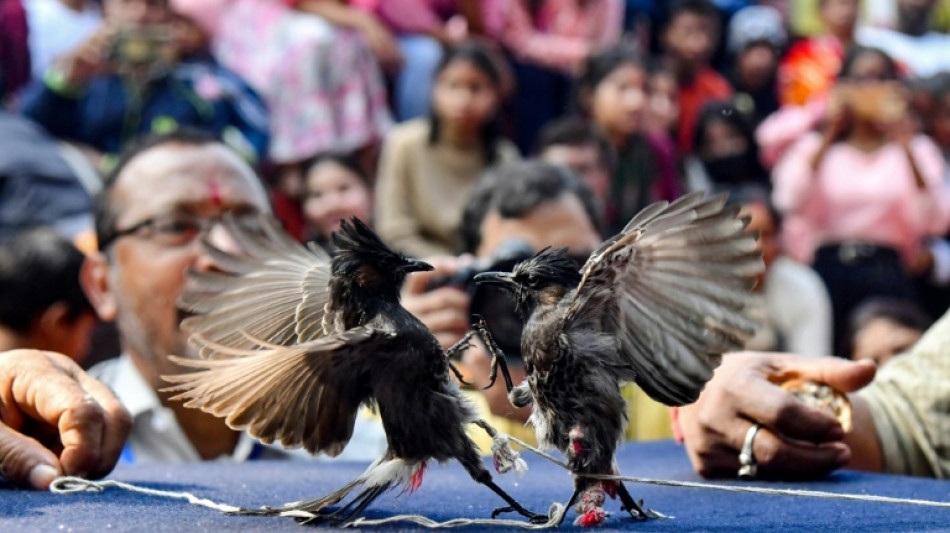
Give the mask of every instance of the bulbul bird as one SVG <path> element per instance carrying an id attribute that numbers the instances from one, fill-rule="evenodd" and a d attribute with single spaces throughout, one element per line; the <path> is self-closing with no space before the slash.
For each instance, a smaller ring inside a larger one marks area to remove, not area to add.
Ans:
<path id="1" fill-rule="evenodd" d="M 386 433 L 388 450 L 359 477 L 327 496 L 277 507 L 242 510 L 247 514 L 306 514 L 310 519 L 346 523 L 358 515 L 383 492 L 396 487 L 415 489 L 420 485 L 427 462 L 457 459 L 474 480 L 488 487 L 506 501 L 505 511 L 515 511 L 537 522 L 548 518 L 528 511 L 493 482 L 464 426 L 477 418 L 449 376 L 449 357 L 426 327 L 399 304 L 400 288 L 408 272 L 432 270 L 430 264 L 406 258 L 392 251 L 362 222 L 352 217 L 332 238 L 339 252 L 331 259 L 317 247 L 305 248 L 288 237 L 271 218 L 262 219 L 258 231 L 239 226 L 233 218 L 225 218 L 226 226 L 245 254 L 226 253 L 204 240 L 203 245 L 220 272 L 191 272 L 178 306 L 193 315 L 182 322 L 202 358 L 173 358 L 192 372 L 164 377 L 173 384 L 174 399 L 220 417 L 233 429 L 244 430 L 262 441 L 334 455 L 340 453 L 352 435 L 357 410 L 364 404 L 376 406 Z M 363 490 L 339 509 L 329 512 L 359 486 Z M 467 339 L 450 350 L 467 348 Z"/>
<path id="2" fill-rule="evenodd" d="M 527 380 L 513 389 L 508 378 L 509 398 L 518 407 L 534 404 L 530 419 L 540 443 L 564 452 L 575 479 L 574 488 L 567 509 L 580 498 L 578 524 L 593 525 L 603 522 L 605 495 L 620 495 L 624 509 L 639 519 L 657 515 L 638 506 L 621 482 L 592 479 L 587 474 L 619 474 L 614 455 L 627 423 L 625 404 L 619 389 L 621 382 L 635 381 L 651 398 L 671 406 L 693 403 L 725 352 L 741 348 L 756 326 L 743 312 L 750 301 L 755 277 L 764 267 L 753 236 L 744 231 L 747 221 L 738 218 L 738 208 L 725 208 L 725 194 L 708 198 L 696 192 L 671 203 L 663 202 L 650 205 L 633 218 L 619 234 L 603 243 L 580 268 L 562 249 L 546 249 L 515 266 L 511 273 L 492 272 L 478 275 L 475 282 L 497 284 L 512 292 L 525 323 L 521 344 Z M 494 358 L 503 358 L 483 324 L 479 326 Z"/>

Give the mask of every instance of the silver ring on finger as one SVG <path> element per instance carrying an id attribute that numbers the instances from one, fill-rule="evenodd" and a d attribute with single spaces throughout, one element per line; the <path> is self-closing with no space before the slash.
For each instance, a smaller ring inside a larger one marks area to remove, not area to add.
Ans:
<path id="1" fill-rule="evenodd" d="M 751 480 L 757 477 L 758 466 L 753 453 L 753 446 L 755 437 L 762 425 L 758 424 L 753 424 L 748 430 L 745 436 L 741 450 L 739 454 L 739 459 L 740 467 L 738 471 L 738 478 L 744 480 Z"/>

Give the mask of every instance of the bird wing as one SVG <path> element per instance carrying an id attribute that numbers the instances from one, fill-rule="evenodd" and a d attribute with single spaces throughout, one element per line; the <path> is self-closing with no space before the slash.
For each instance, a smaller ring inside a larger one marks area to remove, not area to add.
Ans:
<path id="1" fill-rule="evenodd" d="M 194 337 L 199 345 L 213 349 L 219 356 L 214 359 L 192 359 L 170 356 L 175 363 L 194 371 L 162 378 L 175 385 L 163 390 L 177 394 L 171 400 L 185 400 L 185 406 L 199 409 L 225 419 L 230 428 L 242 430 L 266 443 L 278 442 L 285 447 L 302 446 L 312 453 L 323 452 L 333 456 L 341 452 L 351 437 L 358 407 L 371 396 L 368 374 L 372 371 L 376 352 L 394 337 L 393 333 L 367 326 L 361 326 L 306 343 L 287 346 L 272 345 L 251 349 L 235 349 L 219 345 L 199 335 Z"/>
<path id="2" fill-rule="evenodd" d="M 182 310 L 198 315 L 186 318 L 181 325 L 188 332 L 199 334 L 208 341 L 232 348 L 248 349 L 260 346 L 257 340 L 276 345 L 286 345 L 311 341 L 323 335 L 322 326 L 325 305 L 329 299 L 330 257 L 316 245 L 306 248 L 286 234 L 274 218 L 262 216 L 254 221 L 253 227 L 241 224 L 234 217 L 226 216 L 223 222 L 244 253 L 239 255 L 220 250 L 205 239 L 201 243 L 218 271 L 188 271 L 186 286 L 177 303 Z M 214 350 L 205 348 L 201 357 L 214 357 Z"/>
<path id="3" fill-rule="evenodd" d="M 603 363 L 617 369 L 622 378 L 636 381 L 652 398 L 669 405 L 680 405 L 695 401 L 724 352 L 740 349 L 756 326 L 743 312 L 750 301 L 754 278 L 764 267 L 753 236 L 745 232 L 746 220 L 738 218 L 738 207 L 725 208 L 725 194 L 707 198 L 700 192 L 687 195 L 672 203 L 662 202 L 650 205 L 633 218 L 620 234 L 607 241 L 591 256 L 582 269 L 582 279 L 565 314 L 565 327 L 578 326 L 590 316 L 600 316 L 602 330 L 616 339 L 618 349 Z"/>

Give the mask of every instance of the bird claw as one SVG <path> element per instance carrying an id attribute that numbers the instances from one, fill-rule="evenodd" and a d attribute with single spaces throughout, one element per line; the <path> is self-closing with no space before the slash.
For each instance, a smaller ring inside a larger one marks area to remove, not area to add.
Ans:
<path id="1" fill-rule="evenodd" d="M 635 521 L 645 521 L 655 519 L 670 518 L 669 516 L 651 509 L 643 507 L 643 499 L 637 501 L 634 509 L 628 509 L 625 505 L 621 507 L 622 510 L 627 512 Z"/>
<path id="2" fill-rule="evenodd" d="M 516 512 L 528 518 L 529 523 L 534 524 L 544 524 L 551 520 L 549 516 L 528 511 L 522 511 L 510 506 L 500 507 L 493 510 L 491 514 L 491 518 L 494 519 L 500 514 L 512 512 Z"/>

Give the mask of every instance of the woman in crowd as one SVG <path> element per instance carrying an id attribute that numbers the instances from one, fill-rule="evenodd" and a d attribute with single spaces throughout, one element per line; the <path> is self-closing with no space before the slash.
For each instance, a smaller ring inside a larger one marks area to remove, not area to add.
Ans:
<path id="1" fill-rule="evenodd" d="M 584 66 L 577 82 L 577 103 L 579 110 L 603 132 L 618 155 L 611 179 L 611 204 L 607 206 L 608 230 L 621 229 L 631 217 L 651 202 L 662 199 L 673 200 L 681 195 L 682 189 L 676 176 L 673 144 L 667 139 L 664 143 L 663 138 L 647 134 L 645 130 L 645 116 L 649 101 L 648 74 L 643 61 L 637 51 L 625 46 L 619 46 L 591 56 Z"/>
<path id="2" fill-rule="evenodd" d="M 950 221 L 950 203 L 943 185 L 944 160 L 931 139 L 914 134 L 904 93 L 898 84 L 895 64 L 887 55 L 876 49 L 854 48 L 845 59 L 839 79 L 831 95 L 823 132 L 808 134 L 791 147 L 773 171 L 774 205 L 786 215 L 784 230 L 785 245 L 792 257 L 813 265 L 826 284 L 833 303 L 836 345 L 842 354 L 848 316 L 863 299 L 876 295 L 911 301 L 917 299 L 910 273 L 917 269 L 916 259 L 924 238 L 944 234 Z"/>
<path id="3" fill-rule="evenodd" d="M 453 254 L 458 246 L 460 218 L 463 204 L 483 170 L 495 162 L 518 159 L 517 149 L 500 135 L 498 114 L 501 103 L 502 74 L 496 59 L 482 46 L 473 42 L 466 42 L 449 49 L 438 69 L 432 95 L 433 109 L 429 117 L 403 123 L 393 129 L 385 139 L 378 171 L 375 208 L 375 219 L 378 231 L 384 240 L 400 252 L 417 257 Z"/>

